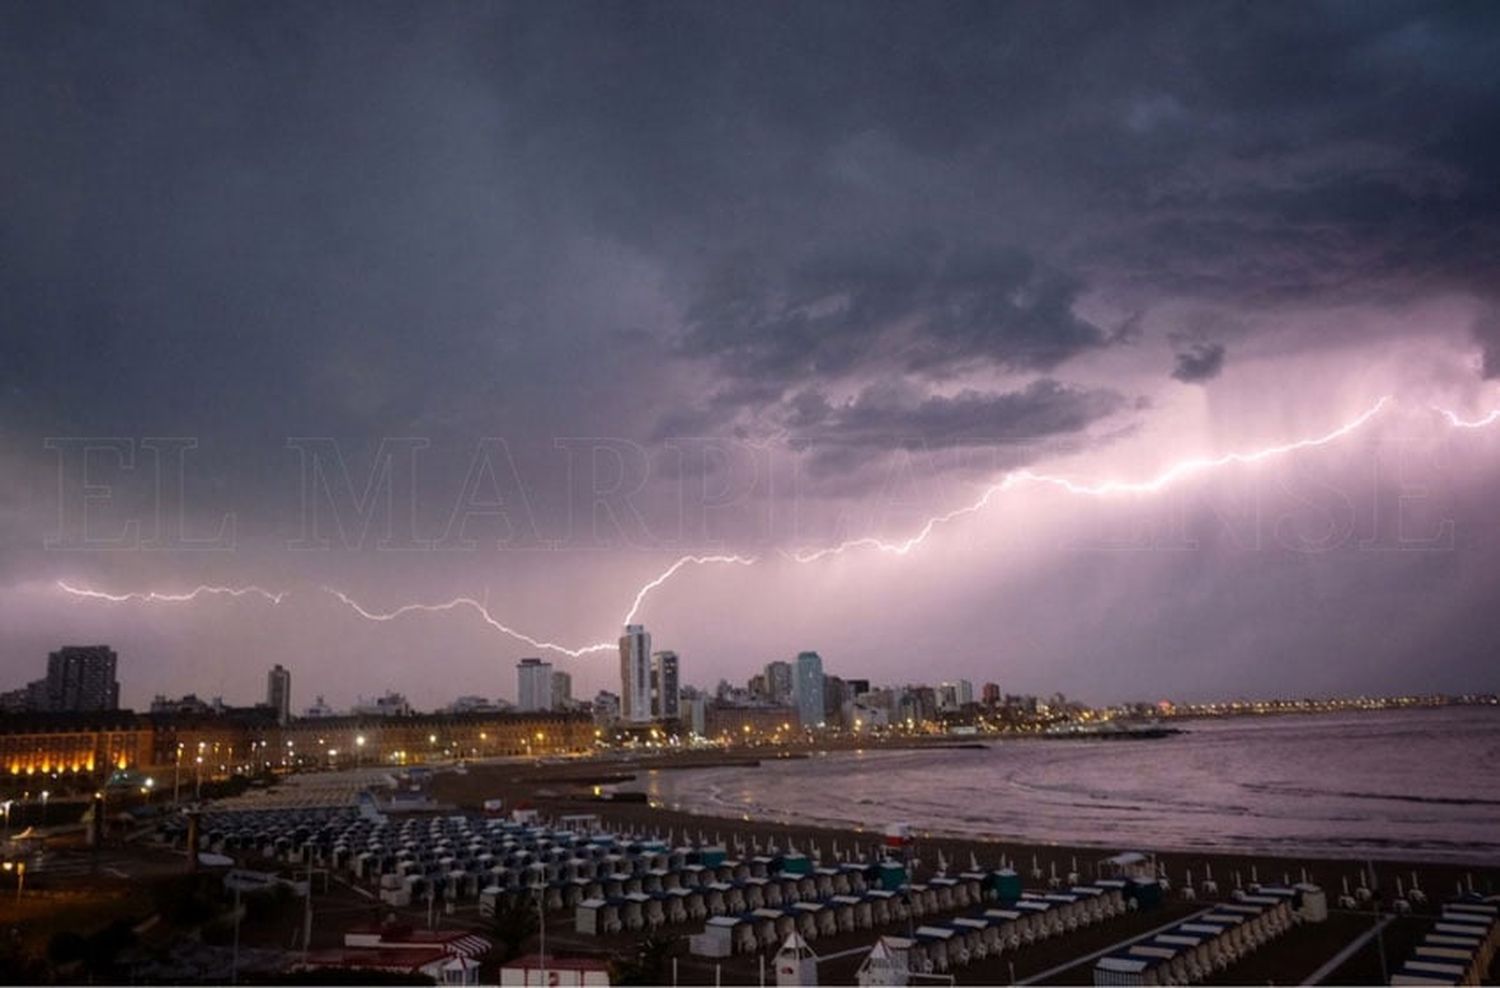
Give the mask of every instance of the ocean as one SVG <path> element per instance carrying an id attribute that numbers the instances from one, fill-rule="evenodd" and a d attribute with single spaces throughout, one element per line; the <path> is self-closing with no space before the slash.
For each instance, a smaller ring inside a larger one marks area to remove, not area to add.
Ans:
<path id="1" fill-rule="evenodd" d="M 984 749 L 893 750 L 825 753 L 804 760 L 766 761 L 761 767 L 654 771 L 636 785 L 669 808 L 734 817 L 877 828 L 899 820 L 931 834 L 989 837 L 1030 843 L 1485 864 L 1500 862 L 1500 707 L 1452 708 L 1181 722 L 1187 733 L 1163 739 L 1134 741 L 988 740 Z"/>

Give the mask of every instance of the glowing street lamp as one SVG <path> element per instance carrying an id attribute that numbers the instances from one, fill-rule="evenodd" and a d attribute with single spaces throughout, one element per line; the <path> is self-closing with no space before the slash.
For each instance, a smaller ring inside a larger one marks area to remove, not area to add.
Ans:
<path id="1" fill-rule="evenodd" d="M 363 750 L 366 744 L 366 737 L 362 734 L 356 736 L 355 741 L 357 756 L 357 767 L 362 767 L 362 758 Z"/>
<path id="2" fill-rule="evenodd" d="M 42 790 L 40 794 L 42 809 L 41 822 L 44 827 L 46 824 L 47 806 L 50 795 L 50 791 L 46 790 Z"/>

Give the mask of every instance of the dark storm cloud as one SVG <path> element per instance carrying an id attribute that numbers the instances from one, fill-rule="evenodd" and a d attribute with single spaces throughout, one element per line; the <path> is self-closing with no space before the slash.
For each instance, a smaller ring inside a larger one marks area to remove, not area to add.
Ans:
<path id="1" fill-rule="evenodd" d="M 1197 383 L 1209 380 L 1217 376 L 1222 371 L 1226 354 L 1224 345 L 1217 343 L 1186 343 L 1175 354 L 1175 364 L 1171 377 L 1185 383 Z"/>
<path id="2" fill-rule="evenodd" d="M 1493 126 L 1500 14 L 1492 5 L 1384 3 L 1278 5 L 830 4 L 692 4 L 318 5 L 12 6 L 5 11 L 0 121 L 14 135 L 0 158 L 0 315 L 7 329 L 0 393 L 7 421 L 44 431 L 197 430 L 257 434 L 518 427 L 546 409 L 575 431 L 586 408 L 549 398 L 580 387 L 603 409 L 629 355 L 611 331 L 641 325 L 727 378 L 809 379 L 891 368 L 933 379 L 982 366 L 1049 373 L 1117 339 L 1115 326 L 1078 311 L 1087 292 L 1124 284 L 1144 303 L 1181 293 L 1232 300 L 1409 294 L 1424 286 L 1484 292 L 1500 259 L 1500 141 Z M 673 310 L 613 315 L 623 280 L 655 274 Z M 611 279 L 580 242 L 620 243 L 643 270 Z M 679 403 L 662 387 L 664 410 L 622 398 L 645 429 Z M 632 374 L 672 374 L 671 367 L 635 365 Z"/>
<path id="3" fill-rule="evenodd" d="M 1044 377 L 1018 391 L 994 394 L 965 389 L 952 396 L 928 395 L 913 387 L 889 383 L 869 386 L 848 401 L 833 402 L 816 390 L 803 391 L 790 399 L 784 425 L 796 446 L 811 452 L 814 474 L 874 459 L 893 450 L 935 451 L 955 447 L 1002 447 L 1013 451 L 1012 459 L 1023 457 L 1026 446 L 1077 433 L 1128 404 L 1124 397 L 1110 390 L 1073 388 Z"/>
<path id="4" fill-rule="evenodd" d="M 0 547 L 37 547 L 58 486 L 41 440 L 48 435 L 195 435 L 203 443 L 188 484 L 218 493 L 208 512 L 295 525 L 297 478 L 286 484 L 287 435 L 329 435 L 368 451 L 384 436 L 425 435 L 463 450 L 481 436 L 505 436 L 539 513 L 570 496 L 553 442 L 558 436 L 797 438 L 824 472 L 848 466 L 850 499 L 910 449 L 999 451 L 1009 465 L 1094 441 L 1097 425 L 1137 410 L 1132 394 L 1160 383 L 1161 308 L 1181 304 L 1225 316 L 1208 335 L 1274 369 L 1284 347 L 1315 351 L 1324 340 L 1246 339 L 1289 311 L 1358 303 L 1364 311 L 1448 295 L 1500 307 L 1500 4 L 1383 0 L 1290 3 L 900 2 L 741 3 L 12 3 L 0 9 L 0 350 Z M 110 569 L 121 586 L 160 577 L 191 584 L 198 563 L 145 565 L 119 555 Z M 1188 340 L 1178 372 L 1200 380 L 1224 358 L 1207 337 Z M 1484 317 L 1474 326 L 1488 376 L 1500 374 L 1500 324 Z M 431 580 L 391 578 L 390 596 L 430 596 Z M 1134 580 L 1115 579 L 1126 614 L 1144 611 Z M 1147 644 L 1111 666 L 1132 675 Z"/>
<path id="5" fill-rule="evenodd" d="M 1077 316 L 1072 309 L 1079 289 L 1077 281 L 1043 265 L 1023 251 L 1005 248 L 951 250 L 923 242 L 813 258 L 776 273 L 761 271 L 753 260 L 730 265 L 696 300 L 689 310 L 684 352 L 718 359 L 725 373 L 794 382 L 872 368 L 938 374 L 979 364 L 1026 371 L 1051 369 L 1073 355 L 1109 344 L 1111 334 Z"/>
<path id="6" fill-rule="evenodd" d="M 951 397 L 928 395 L 894 384 L 873 385 L 846 402 L 832 402 L 816 391 L 802 392 L 791 401 L 786 427 L 799 437 L 823 435 L 844 444 L 880 447 L 915 445 L 927 447 L 1021 443 L 1079 431 L 1126 404 L 1125 398 L 1110 390 L 1070 388 L 1051 379 L 1041 379 L 1018 391 L 996 394 L 964 390 Z"/>

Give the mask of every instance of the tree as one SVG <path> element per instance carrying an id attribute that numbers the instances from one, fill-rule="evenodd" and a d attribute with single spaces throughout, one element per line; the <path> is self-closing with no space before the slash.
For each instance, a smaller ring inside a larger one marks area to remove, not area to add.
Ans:
<path id="1" fill-rule="evenodd" d="M 617 967 L 615 983 L 622 985 L 660 985 L 668 982 L 667 966 L 674 949 L 674 938 L 653 933 L 637 942 L 634 956 L 620 963 Z"/>
<path id="2" fill-rule="evenodd" d="M 539 921 L 535 902 L 525 896 L 498 896 L 490 929 L 496 941 L 493 956 L 502 965 L 520 954 L 526 941 L 537 932 Z"/>

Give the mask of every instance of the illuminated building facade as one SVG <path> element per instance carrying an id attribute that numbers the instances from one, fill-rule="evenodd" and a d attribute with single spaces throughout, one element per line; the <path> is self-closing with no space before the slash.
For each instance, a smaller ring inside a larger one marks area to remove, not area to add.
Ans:
<path id="1" fill-rule="evenodd" d="M 545 712 L 534 714 L 494 713 L 416 715 L 402 718 L 349 716 L 297 720 L 279 726 L 272 711 L 265 707 L 232 709 L 221 715 L 190 717 L 140 715 L 126 712 L 92 715 L 29 715 L 0 718 L 0 769 L 8 777 L 58 773 L 100 776 L 115 770 L 174 771 L 183 779 L 301 768 L 416 764 L 467 758 L 560 754 L 588 750 L 594 743 L 594 726 L 589 715 Z"/>

